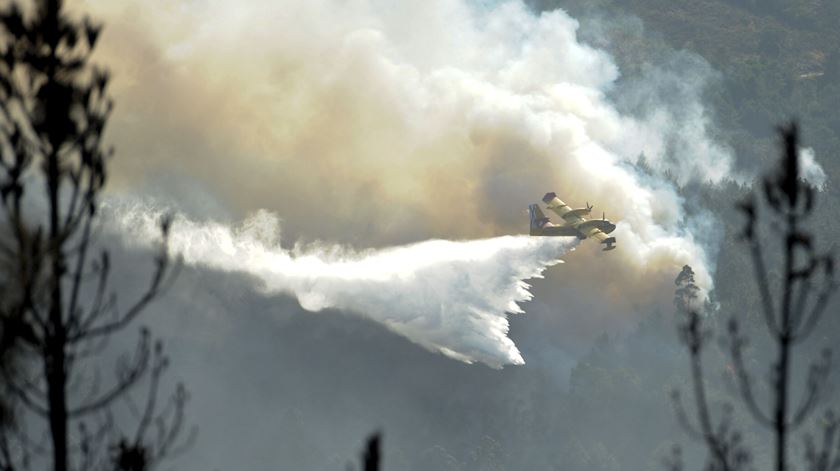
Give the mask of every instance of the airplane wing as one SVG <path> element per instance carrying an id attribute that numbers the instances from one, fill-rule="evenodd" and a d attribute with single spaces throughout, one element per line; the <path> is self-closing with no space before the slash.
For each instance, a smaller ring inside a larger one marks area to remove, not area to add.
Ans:
<path id="1" fill-rule="evenodd" d="M 599 243 L 606 245 L 603 251 L 614 250 L 616 241 L 615 237 L 610 236 L 595 225 L 588 225 L 584 224 L 579 225 L 578 230 L 589 238 L 593 238 L 599 241 Z M 592 221 L 585 221 L 588 222 L 599 222 L 594 220 Z"/>
<path id="2" fill-rule="evenodd" d="M 580 231 L 588 238 L 592 238 L 597 239 L 600 243 L 610 237 L 603 232 L 596 228 L 592 227 Z"/>
<path id="3" fill-rule="evenodd" d="M 556 196 L 556 193 L 550 192 L 543 197 L 543 201 L 549 209 L 562 218 L 569 224 L 577 224 L 585 221 L 585 219 L 580 215 L 578 211 L 572 209 Z"/>
<path id="4" fill-rule="evenodd" d="M 604 219 L 595 219 L 591 220 L 585 220 L 576 226 L 577 230 L 587 237 L 593 237 L 602 242 L 609 238 L 608 234 L 615 230 L 615 225 Z"/>
<path id="5" fill-rule="evenodd" d="M 615 225 L 609 221 L 605 219 L 593 219 L 591 220 L 584 220 L 580 223 L 575 226 L 580 231 L 585 234 L 589 234 L 592 229 L 608 234 L 615 230 Z"/>

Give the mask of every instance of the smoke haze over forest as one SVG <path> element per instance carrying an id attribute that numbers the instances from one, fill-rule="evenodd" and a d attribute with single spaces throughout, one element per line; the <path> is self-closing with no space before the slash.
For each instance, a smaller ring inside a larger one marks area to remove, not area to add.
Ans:
<path id="1" fill-rule="evenodd" d="M 672 323 L 674 279 L 684 265 L 693 266 L 703 296 L 720 316 L 731 314 L 738 296 L 758 304 L 736 242 L 734 205 L 763 169 L 743 148 L 769 149 L 766 138 L 746 128 L 758 121 L 771 132 L 777 111 L 739 115 L 728 108 L 735 67 L 672 37 L 641 0 L 628 7 L 574 1 L 336 0 L 73 0 L 69 6 L 105 23 L 95 59 L 114 73 L 110 87 L 116 106 L 105 135 L 115 147 L 100 239 L 114 251 L 117 287 L 132 294 L 147 274 L 145 260 L 160 215 L 173 212 L 172 249 L 186 261 L 180 278 L 144 319 L 166 342 L 176 375 L 193 391 L 188 415 L 201 431 L 195 447 L 172 464 L 178 469 L 340 469 L 355 458 L 367 433 L 384 431 L 385 469 L 516 469 L 547 469 L 655 469 L 678 429 L 666 399 L 670 386 L 685 383 L 674 368 L 686 368 Z M 572 207 L 594 204 L 594 215 L 616 222 L 617 251 L 603 252 L 596 242 L 528 237 L 528 206 L 551 190 Z M 822 157 L 840 148 L 829 124 L 819 124 L 800 156 L 804 178 L 836 209 L 838 164 Z M 804 125 L 820 123 L 823 115 L 808 108 Z M 650 420 L 635 437 L 636 415 Z M 735 0 L 709 0 L 710 5 L 737 4 Z"/>
<path id="2" fill-rule="evenodd" d="M 524 233 L 527 205 L 551 190 L 576 207 L 588 201 L 618 224 L 616 235 L 624 249 L 606 260 L 588 246 L 567 262 L 570 275 L 558 282 L 589 298 L 606 298 L 615 305 L 648 300 L 670 287 L 673 273 L 688 262 L 697 269 L 700 286 L 709 289 L 720 232 L 709 211 L 689 212 L 673 183 L 720 181 L 732 176 L 733 157 L 726 143 L 717 141 L 700 96 L 715 72 L 701 59 L 690 55 L 624 90 L 615 84 L 621 73 L 608 53 L 578 40 L 578 22 L 561 10 L 537 14 L 518 2 L 483 3 L 458 1 L 408 2 L 395 9 L 389 2 L 219 2 L 134 5 L 90 2 L 87 9 L 99 13 L 108 24 L 99 55 L 114 71 L 113 93 L 119 104 L 109 134 L 125 159 L 115 170 L 116 185 L 126 191 L 162 195 L 197 216 L 240 220 L 262 208 L 280 217 L 284 243 L 319 241 L 367 248 L 421 241 L 429 238 L 462 239 Z M 596 335 L 606 326 L 598 319 L 587 335 Z M 642 154 L 647 172 L 636 166 Z"/>

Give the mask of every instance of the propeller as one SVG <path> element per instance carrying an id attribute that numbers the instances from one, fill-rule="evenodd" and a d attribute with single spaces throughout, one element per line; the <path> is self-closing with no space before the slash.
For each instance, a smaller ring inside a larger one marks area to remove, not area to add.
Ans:
<path id="1" fill-rule="evenodd" d="M 602 219 L 603 221 L 607 220 L 605 218 L 605 212 L 603 212 L 602 215 Z"/>
<path id="2" fill-rule="evenodd" d="M 587 212 L 591 212 L 591 211 L 593 208 L 593 206 L 588 203 L 588 200 L 586 203 L 586 208 Z"/>

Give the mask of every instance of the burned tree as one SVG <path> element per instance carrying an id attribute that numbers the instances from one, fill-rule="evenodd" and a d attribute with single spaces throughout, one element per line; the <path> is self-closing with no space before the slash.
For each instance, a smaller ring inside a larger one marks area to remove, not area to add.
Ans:
<path id="1" fill-rule="evenodd" d="M 748 370 L 744 355 L 748 339 L 738 319 L 728 319 L 725 341 L 739 398 L 751 417 L 759 424 L 771 430 L 774 436 L 774 462 L 776 471 L 791 469 L 788 453 L 791 432 L 805 424 L 826 393 L 831 363 L 831 351 L 826 347 L 808 368 L 803 396 L 794 407 L 791 396 L 793 348 L 803 343 L 816 328 L 836 288 L 833 257 L 816 249 L 813 236 L 803 229 L 803 223 L 814 210 L 815 190 L 800 178 L 798 128 L 793 124 L 780 130 L 782 149 L 781 163 L 776 172 L 763 180 L 761 199 L 755 196 L 738 206 L 747 218 L 742 237 L 748 245 L 762 302 L 763 320 L 776 347 L 776 359 L 770 367 L 770 408 L 764 408 L 756 396 L 752 372 Z M 684 318 L 680 329 L 681 339 L 690 351 L 696 413 L 696 425 L 689 421 L 678 394 L 674 393 L 678 417 L 690 434 L 704 442 L 709 452 L 708 470 L 743 470 L 749 465 L 750 457 L 740 434 L 732 425 L 732 407 L 728 404 L 719 420 L 713 420 L 706 397 L 701 355 L 712 333 L 703 326 L 703 316 L 696 305 L 696 290 L 691 290 L 690 267 L 686 267 L 677 279 L 676 303 Z M 805 436 L 805 461 L 807 469 L 821 471 L 840 470 L 840 422 L 829 410 L 824 417 L 821 442 L 818 447 L 810 434 Z M 769 221 L 780 239 L 782 262 L 780 286 L 774 287 L 765 259 L 768 255 L 759 225 Z"/>
<path id="2" fill-rule="evenodd" d="M 135 353 L 120 360 L 113 385 L 102 387 L 89 364 L 100 355 L 106 338 L 130 325 L 151 301 L 160 295 L 174 275 L 165 244 L 169 221 L 162 221 L 162 238 L 149 285 L 137 301 L 121 310 L 108 283 L 111 266 L 107 251 L 94 252 L 94 238 L 100 198 L 106 179 L 107 159 L 113 154 L 102 142 L 103 130 L 113 105 L 107 94 L 108 73 L 89 61 L 102 28 L 87 18 L 75 20 L 63 11 L 62 0 L 39 0 L 29 10 L 12 3 L 0 10 L 0 203 L 2 207 L 0 243 L 0 306 L 1 352 L 13 355 L 0 361 L 3 392 L 14 410 L 40 417 L 47 424 L 46 444 L 28 435 L 22 421 L 5 422 L 0 433 L 0 469 L 25 468 L 33 454 L 43 454 L 55 470 L 109 468 L 144 469 L 170 451 L 182 428 L 186 392 L 180 385 L 167 406 L 158 406 L 158 385 L 168 363 L 160 343 L 153 341 L 148 331 L 142 328 Z M 148 379 L 148 395 L 145 404 L 136 411 L 140 423 L 132 436 L 117 431 L 110 408 L 143 380 Z M 138 453 L 143 456 L 142 467 L 125 467 Z M 73 394 L 73 384 L 83 385 L 90 391 Z"/>
<path id="3" fill-rule="evenodd" d="M 691 421 L 683 405 L 678 391 L 673 392 L 673 397 L 678 420 L 691 437 L 705 444 L 709 452 L 709 463 L 707 467 L 708 471 L 732 471 L 743 469 L 749 464 L 751 457 L 743 444 L 741 435 L 733 426 L 732 408 L 727 405 L 718 421 L 714 421 L 704 382 L 704 366 L 702 352 L 712 337 L 712 331 L 703 325 L 703 311 L 705 307 L 699 297 L 700 288 L 695 284 L 693 269 L 686 264 L 675 280 L 676 288 L 674 302 L 682 318 L 679 324 L 680 341 L 688 347 L 691 363 L 691 372 L 693 391 L 696 407 L 696 424 Z M 678 449 L 669 466 L 675 470 L 681 469 L 682 465 Z"/>

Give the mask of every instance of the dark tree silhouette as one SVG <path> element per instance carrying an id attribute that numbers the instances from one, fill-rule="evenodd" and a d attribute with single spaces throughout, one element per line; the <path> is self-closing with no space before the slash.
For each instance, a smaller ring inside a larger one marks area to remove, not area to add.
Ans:
<path id="1" fill-rule="evenodd" d="M 108 284 L 111 267 L 107 251 L 92 253 L 99 198 L 106 180 L 107 160 L 113 153 L 102 144 L 102 133 L 113 104 L 106 92 L 108 72 L 88 62 L 102 28 L 87 18 L 75 20 L 63 12 L 62 0 L 38 0 L 25 12 L 14 2 L 0 10 L 0 198 L 2 217 L 0 240 L 0 303 L 1 353 L 12 352 L 11 358 L 0 357 L 2 387 L 12 409 L 37 416 L 46 421 L 46 440 L 31 438 L 21 423 L 7 421 L 0 431 L 0 469 L 26 468 L 33 454 L 45 455 L 55 470 L 104 468 L 146 469 L 172 450 L 182 430 L 186 393 L 180 384 L 167 405 L 158 405 L 158 387 L 168 363 L 159 342 L 153 342 L 148 331 L 142 328 L 135 353 L 118 360 L 115 380 L 109 385 L 101 385 L 95 364 L 109 336 L 127 327 L 172 280 L 178 264 L 170 264 L 165 240 L 170 221 L 162 221 L 162 241 L 155 258 L 150 283 L 138 300 L 122 310 Z M 110 410 L 117 401 L 128 401 L 128 391 L 146 379 L 149 385 L 146 404 L 131 407 L 140 422 L 134 434 L 118 432 Z"/>
<path id="2" fill-rule="evenodd" d="M 376 433 L 371 436 L 368 439 L 364 453 L 362 458 L 364 471 L 379 471 L 380 467 L 380 452 L 381 434 Z"/>
<path id="3" fill-rule="evenodd" d="M 703 349 L 711 338 L 712 331 L 703 327 L 702 304 L 698 296 L 700 289 L 695 283 L 693 269 L 686 264 L 675 280 L 676 288 L 674 302 L 683 318 L 679 326 L 680 340 L 689 348 L 693 386 L 693 391 L 697 412 L 696 425 L 692 423 L 682 405 L 679 392 L 675 391 L 673 396 L 678 419 L 685 430 L 694 438 L 706 444 L 711 458 L 706 468 L 710 471 L 730 471 L 742 469 L 748 465 L 751 457 L 743 445 L 740 433 L 732 427 L 732 407 L 725 407 L 721 418 L 715 423 L 712 415 L 704 384 L 704 372 L 702 358 Z M 677 450 L 669 466 L 674 470 L 681 469 L 682 464 Z"/>
<path id="4" fill-rule="evenodd" d="M 756 196 L 738 206 L 747 218 L 742 237 L 748 244 L 762 301 L 763 318 L 777 349 L 777 358 L 770 368 L 772 410 L 765 410 L 755 397 L 753 380 L 744 357 L 748 341 L 737 318 L 728 320 L 726 342 L 741 402 L 757 422 L 773 431 L 775 438 L 775 470 L 780 471 L 791 469 L 788 448 L 790 433 L 805 423 L 826 393 L 831 363 L 831 351 L 827 347 L 809 367 L 803 396 L 794 408 L 791 398 L 791 360 L 794 347 L 806 340 L 818 324 L 835 289 L 833 256 L 817 252 L 812 236 L 802 229 L 803 222 L 813 211 L 815 191 L 800 178 L 797 125 L 793 124 L 781 129 L 782 154 L 780 166 L 775 173 L 763 180 L 763 205 L 758 205 Z M 683 317 L 680 332 L 681 339 L 690 351 L 696 413 L 696 425 L 689 420 L 677 392 L 674 397 L 678 418 L 691 435 L 705 443 L 710 455 L 707 470 L 734 470 L 747 468 L 751 457 L 743 443 L 741 435 L 732 425 L 732 405 L 725 405 L 721 418 L 714 420 L 707 401 L 701 355 L 712 333 L 704 327 L 691 268 L 686 266 L 677 278 L 676 304 Z M 821 443 L 817 445 L 811 435 L 805 435 L 807 469 L 823 471 L 840 469 L 840 422 L 829 410 L 824 417 Z M 781 239 L 783 263 L 781 285 L 778 290 L 773 288 L 765 261 L 766 251 L 759 228 L 761 218 L 769 219 Z M 676 455 L 671 468 L 682 467 Z M 761 212 L 766 205 L 770 212 Z"/>

